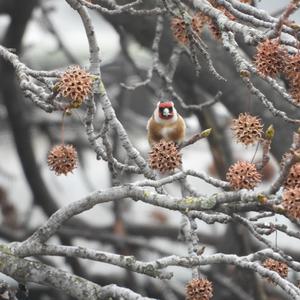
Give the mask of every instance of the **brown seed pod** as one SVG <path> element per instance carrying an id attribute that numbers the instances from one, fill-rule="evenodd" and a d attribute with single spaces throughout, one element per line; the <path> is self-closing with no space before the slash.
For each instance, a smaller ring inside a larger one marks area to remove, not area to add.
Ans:
<path id="1" fill-rule="evenodd" d="M 299 162 L 297 163 L 296 163 L 291 167 L 288 175 L 286 180 L 284 184 L 284 186 L 286 189 L 295 188 L 300 188 L 300 162 Z"/>
<path id="2" fill-rule="evenodd" d="M 214 5 L 214 7 L 218 6 L 218 4 L 216 0 L 208 0 L 213 7 Z"/>
<path id="3" fill-rule="evenodd" d="M 81 106 L 83 102 L 92 91 L 92 85 L 93 81 L 91 75 L 87 72 L 78 66 L 69 67 L 61 77 L 55 87 L 56 91 L 62 96 L 67 99 L 71 101 L 67 108 L 77 108 Z"/>
<path id="4" fill-rule="evenodd" d="M 209 18 L 209 23 L 208 21 L 209 27 L 215 39 L 219 40 L 221 37 L 221 31 L 218 25 L 213 19 Z M 211 4 L 216 8 L 222 12 L 229 20 L 233 21 L 236 19 L 225 7 L 215 4 Z"/>
<path id="5" fill-rule="evenodd" d="M 192 19 L 191 24 L 193 31 L 200 35 L 205 24 L 208 22 L 209 18 L 209 17 L 204 14 L 203 13 L 199 11 L 194 15 Z"/>
<path id="6" fill-rule="evenodd" d="M 300 219 L 300 187 L 296 187 L 298 188 L 292 188 L 284 191 L 283 196 L 283 200 L 282 205 L 288 216 L 289 216 L 295 219 Z"/>
<path id="7" fill-rule="evenodd" d="M 208 25 L 209 23 L 209 28 L 213 36 L 216 40 L 220 40 L 221 38 L 221 31 L 218 25 L 211 19 L 210 18 Z"/>
<path id="8" fill-rule="evenodd" d="M 289 83 L 289 92 L 294 101 L 295 105 L 300 105 L 300 54 L 296 54 L 294 55 L 288 55 L 286 59 L 285 65 L 284 72 L 285 77 L 288 79 Z"/>
<path id="9" fill-rule="evenodd" d="M 287 264 L 270 258 L 269 258 L 265 260 L 263 264 L 264 267 L 279 274 L 282 278 L 286 278 L 288 275 L 288 268 Z M 273 282 L 272 279 L 269 279 L 270 282 Z"/>
<path id="10" fill-rule="evenodd" d="M 200 278 L 202 279 L 194 279 L 189 282 L 186 287 L 186 300 L 208 300 L 212 298 L 213 294 L 213 289 L 212 282 L 211 282 L 206 279 Z"/>
<path id="11" fill-rule="evenodd" d="M 287 55 L 286 58 L 284 69 L 283 71 L 286 78 L 292 80 L 294 80 L 295 76 L 299 76 L 300 68 L 300 54 L 297 54 L 293 55 Z"/>
<path id="12" fill-rule="evenodd" d="M 226 178 L 230 184 L 231 187 L 236 190 L 243 189 L 253 189 L 257 184 L 261 182 L 261 178 L 262 178 L 261 174 L 257 171 L 255 164 L 244 161 L 238 161 L 230 167 L 226 175 Z"/>
<path id="13" fill-rule="evenodd" d="M 268 39 L 263 42 L 259 43 L 257 47 L 257 52 L 254 58 L 256 68 L 259 74 L 263 77 L 269 76 L 273 78 L 280 72 L 284 72 L 285 63 L 287 55 L 287 51 L 280 45 L 278 39 L 272 39 L 270 40 Z"/>
<path id="14" fill-rule="evenodd" d="M 184 44 L 188 44 L 188 40 L 187 27 L 183 19 L 179 17 L 176 17 L 171 20 L 171 29 L 175 38 L 176 38 L 178 42 Z M 194 32 L 199 35 L 200 35 L 203 27 L 208 20 L 208 16 L 207 18 L 202 12 L 197 12 L 193 17 L 191 21 L 191 27 Z"/>
<path id="15" fill-rule="evenodd" d="M 300 72 L 299 74 L 294 76 L 294 79 L 289 81 L 289 92 L 291 96 L 293 99 L 294 104 L 300 106 Z"/>
<path id="16" fill-rule="evenodd" d="M 148 162 L 151 169 L 157 170 L 162 173 L 164 173 L 172 171 L 181 166 L 182 162 L 182 157 L 176 145 L 173 141 L 169 141 L 161 140 L 160 142 L 153 145 L 151 150 L 149 154 L 149 157 Z"/>
<path id="17" fill-rule="evenodd" d="M 236 137 L 237 142 L 241 143 L 245 145 L 249 145 L 254 143 L 260 140 L 262 136 L 263 132 L 263 126 L 261 122 L 260 118 L 251 115 L 247 113 L 241 113 L 238 117 L 238 118 L 232 120 L 232 125 L 231 127 L 234 133 L 235 139 Z"/>
<path id="18" fill-rule="evenodd" d="M 73 145 L 66 145 L 60 144 L 62 145 L 57 145 L 52 148 L 48 155 L 48 160 L 47 160 L 50 170 L 54 171 L 56 175 L 60 175 L 62 174 L 66 175 L 70 172 L 71 172 L 76 168 L 77 164 L 77 152 Z"/>
<path id="19" fill-rule="evenodd" d="M 178 17 L 176 17 L 171 20 L 171 29 L 173 33 L 174 36 L 179 43 L 186 44 L 188 43 L 188 36 L 186 31 L 186 27 L 185 23 L 183 19 Z"/>

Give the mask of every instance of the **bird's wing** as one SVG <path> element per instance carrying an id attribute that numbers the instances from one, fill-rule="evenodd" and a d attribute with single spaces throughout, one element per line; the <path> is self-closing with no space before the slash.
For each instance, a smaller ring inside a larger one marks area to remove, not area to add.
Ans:
<path id="1" fill-rule="evenodd" d="M 186 124 L 184 118 L 180 115 L 179 114 L 180 123 L 181 121 L 184 129 L 185 131 L 186 128 Z"/>
<path id="2" fill-rule="evenodd" d="M 153 116 L 148 120 L 146 128 L 148 132 L 150 125 L 151 120 L 152 122 L 153 117 Z"/>

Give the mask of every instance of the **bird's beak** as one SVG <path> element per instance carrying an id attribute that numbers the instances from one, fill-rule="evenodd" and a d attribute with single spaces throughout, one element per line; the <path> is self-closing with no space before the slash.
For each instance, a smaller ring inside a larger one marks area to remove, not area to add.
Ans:
<path id="1" fill-rule="evenodd" d="M 168 117 L 170 113 L 169 109 L 168 108 L 164 108 L 163 111 L 163 116 Z"/>

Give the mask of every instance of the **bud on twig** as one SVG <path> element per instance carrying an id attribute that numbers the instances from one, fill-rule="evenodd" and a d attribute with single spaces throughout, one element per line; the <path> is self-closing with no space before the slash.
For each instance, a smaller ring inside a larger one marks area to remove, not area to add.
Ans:
<path id="1" fill-rule="evenodd" d="M 240 70 L 240 76 L 243 78 L 249 78 L 250 76 L 250 72 L 247 70 L 244 69 Z"/>
<path id="2" fill-rule="evenodd" d="M 267 128 L 267 129 L 265 133 L 265 138 L 269 140 L 272 140 L 275 134 L 275 130 L 272 124 Z"/>
<path id="3" fill-rule="evenodd" d="M 267 202 L 267 198 L 264 194 L 260 194 L 257 196 L 257 200 L 262 204 L 265 204 Z"/>
<path id="4" fill-rule="evenodd" d="M 212 128 L 209 128 L 201 132 L 201 136 L 205 138 L 206 137 L 207 137 L 211 134 L 212 130 Z"/>

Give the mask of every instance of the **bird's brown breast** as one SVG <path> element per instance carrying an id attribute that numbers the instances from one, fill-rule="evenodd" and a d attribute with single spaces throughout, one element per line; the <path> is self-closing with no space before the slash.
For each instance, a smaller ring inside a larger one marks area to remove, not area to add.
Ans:
<path id="1" fill-rule="evenodd" d="M 171 140 L 177 143 L 181 143 L 184 138 L 185 132 L 185 123 L 183 119 L 179 114 L 176 122 L 168 122 L 160 123 L 156 122 L 154 118 L 152 116 L 150 120 L 149 119 L 148 128 L 148 139 L 150 144 L 153 144 L 158 142 L 162 139 Z"/>

